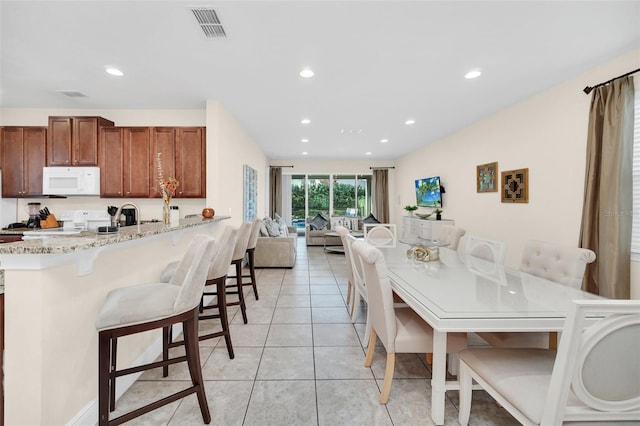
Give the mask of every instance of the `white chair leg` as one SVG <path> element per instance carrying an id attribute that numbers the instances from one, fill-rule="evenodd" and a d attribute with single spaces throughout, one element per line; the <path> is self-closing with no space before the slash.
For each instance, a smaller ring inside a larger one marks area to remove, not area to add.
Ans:
<path id="1" fill-rule="evenodd" d="M 456 353 L 449 353 L 448 356 L 448 372 L 452 375 L 453 375 L 457 376 L 459 371 L 459 359 Z"/>
<path id="2" fill-rule="evenodd" d="M 360 294 L 356 286 L 354 284 L 353 292 L 354 290 L 350 315 L 351 317 L 352 323 L 355 323 L 358 315 L 357 307 L 360 303 Z"/>
<path id="3" fill-rule="evenodd" d="M 461 426 L 465 426 L 469 423 L 472 395 L 472 378 L 469 369 L 463 362 L 459 362 L 459 422 Z"/>

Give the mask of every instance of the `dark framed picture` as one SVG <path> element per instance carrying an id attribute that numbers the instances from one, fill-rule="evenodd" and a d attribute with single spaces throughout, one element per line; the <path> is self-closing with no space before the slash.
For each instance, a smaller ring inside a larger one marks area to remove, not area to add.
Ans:
<path id="1" fill-rule="evenodd" d="M 478 193 L 487 192 L 498 192 L 498 185 L 496 180 L 497 176 L 498 168 L 498 162 L 494 162 L 492 163 L 483 164 L 477 166 L 477 175 L 476 180 Z"/>
<path id="2" fill-rule="evenodd" d="M 513 170 L 501 172 L 501 180 L 502 184 L 501 193 L 501 201 L 504 203 L 528 203 L 529 190 L 528 185 L 529 181 L 528 176 L 528 168 Z"/>

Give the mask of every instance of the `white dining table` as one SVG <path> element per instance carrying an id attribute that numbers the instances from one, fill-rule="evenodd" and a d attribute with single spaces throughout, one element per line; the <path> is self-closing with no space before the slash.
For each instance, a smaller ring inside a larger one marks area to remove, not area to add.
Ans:
<path id="1" fill-rule="evenodd" d="M 446 248 L 439 248 L 439 260 L 424 262 L 414 260 L 406 255 L 409 245 L 400 244 L 395 248 L 383 249 L 392 288 L 405 302 L 433 328 L 433 348 L 431 417 L 436 425 L 444 425 L 445 391 L 458 389 L 458 381 L 446 381 L 446 352 L 447 332 L 548 332 L 559 331 L 563 328 L 567 312 L 572 301 L 578 299 L 595 299 L 600 297 L 561 284 L 475 258 L 466 256 Z"/>

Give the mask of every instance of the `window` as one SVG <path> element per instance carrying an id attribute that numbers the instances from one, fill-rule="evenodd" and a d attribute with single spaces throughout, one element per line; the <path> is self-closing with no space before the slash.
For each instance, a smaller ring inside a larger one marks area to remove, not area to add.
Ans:
<path id="1" fill-rule="evenodd" d="M 355 198 L 356 200 L 356 184 L 355 175 L 333 175 L 333 189 L 332 193 L 333 205 L 333 216 L 347 216 L 349 209 L 354 209 L 356 205 Z"/>
<path id="2" fill-rule="evenodd" d="M 306 209 L 306 187 L 305 183 L 306 179 L 306 175 L 292 175 L 291 180 L 291 223 L 294 227 L 303 229 L 305 227 Z"/>
<path id="3" fill-rule="evenodd" d="M 321 213 L 326 217 L 330 216 L 330 175 L 309 175 L 307 179 L 307 192 L 308 214 L 311 217 Z"/>
<path id="4" fill-rule="evenodd" d="M 636 261 L 640 261 L 640 78 L 636 76 L 634 80 L 635 86 L 634 134 L 633 153 L 633 216 L 632 239 L 631 246 L 632 260 Z"/>

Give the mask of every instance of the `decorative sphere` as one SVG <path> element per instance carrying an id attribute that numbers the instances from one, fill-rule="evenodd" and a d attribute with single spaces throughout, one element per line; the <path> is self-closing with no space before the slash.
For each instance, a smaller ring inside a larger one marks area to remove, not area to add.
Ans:
<path id="1" fill-rule="evenodd" d="M 215 214 L 215 212 L 213 208 L 204 208 L 202 212 L 202 216 L 206 218 L 213 218 Z"/>

